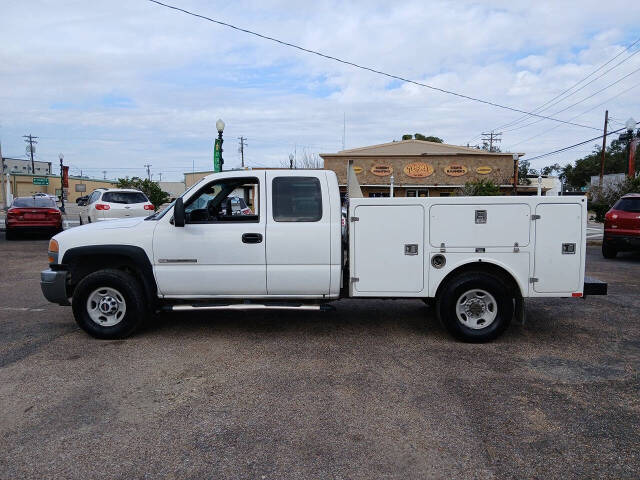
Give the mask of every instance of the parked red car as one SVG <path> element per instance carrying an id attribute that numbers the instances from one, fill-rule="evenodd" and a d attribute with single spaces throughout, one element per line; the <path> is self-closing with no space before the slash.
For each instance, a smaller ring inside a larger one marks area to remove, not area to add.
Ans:
<path id="1" fill-rule="evenodd" d="M 605 215 L 604 234 L 602 246 L 602 253 L 605 258 L 613 258 L 621 251 L 625 251 L 640 250 L 640 194 L 634 193 L 623 196 Z"/>
<path id="2" fill-rule="evenodd" d="M 62 230 L 62 216 L 61 212 L 54 201 L 50 197 L 38 196 L 15 198 L 7 212 L 5 223 L 6 227 L 6 240 L 14 240 L 19 232 L 33 231 L 45 231 L 56 233 Z"/>

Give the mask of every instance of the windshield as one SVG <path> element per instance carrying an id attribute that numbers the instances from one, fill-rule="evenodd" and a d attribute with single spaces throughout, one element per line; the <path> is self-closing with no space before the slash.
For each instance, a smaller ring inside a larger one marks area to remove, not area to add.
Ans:
<path id="1" fill-rule="evenodd" d="M 157 220 L 163 217 L 166 213 L 172 209 L 175 203 L 175 199 L 163 209 L 156 212 L 148 217 L 145 218 L 145 220 Z M 182 198 L 189 192 L 201 183 L 204 179 L 204 176 L 181 194 L 178 198 Z"/>
<path id="2" fill-rule="evenodd" d="M 640 197 L 630 197 L 626 198 L 622 198 L 615 204 L 614 209 L 617 210 L 629 212 L 640 212 Z"/>
<path id="3" fill-rule="evenodd" d="M 21 197 L 19 198 L 15 198 L 12 207 L 23 208 L 58 208 L 54 202 L 51 198 L 47 197 Z"/>
<path id="4" fill-rule="evenodd" d="M 105 192 L 102 196 L 102 201 L 111 203 L 124 204 L 128 204 L 147 203 L 148 201 L 147 197 L 141 192 Z"/>

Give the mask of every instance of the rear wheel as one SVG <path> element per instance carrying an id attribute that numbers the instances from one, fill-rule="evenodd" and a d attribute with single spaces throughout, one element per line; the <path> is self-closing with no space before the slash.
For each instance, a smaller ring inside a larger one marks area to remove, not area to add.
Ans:
<path id="1" fill-rule="evenodd" d="M 606 244 L 604 240 L 603 239 L 602 248 L 602 254 L 604 258 L 608 259 L 612 259 L 616 257 L 618 252 L 616 249 Z"/>
<path id="2" fill-rule="evenodd" d="M 132 334 L 143 322 L 148 314 L 143 288 L 131 274 L 119 270 L 105 269 L 90 274 L 80 281 L 74 291 L 72 304 L 75 320 L 84 331 L 97 338 L 106 339 L 124 338 Z"/>
<path id="3" fill-rule="evenodd" d="M 501 335 L 507 328 L 513 315 L 513 297 L 504 281 L 497 276 L 488 273 L 475 271 L 463 273 L 454 277 L 447 282 L 437 300 L 436 309 L 437 314 L 442 324 L 452 335 L 461 340 L 469 342 L 484 342 L 492 340 Z"/>

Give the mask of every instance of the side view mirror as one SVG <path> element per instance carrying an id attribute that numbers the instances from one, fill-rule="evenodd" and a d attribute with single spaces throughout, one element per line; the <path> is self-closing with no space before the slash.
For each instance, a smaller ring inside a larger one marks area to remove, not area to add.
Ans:
<path id="1" fill-rule="evenodd" d="M 179 227 L 185 227 L 185 213 L 184 206 L 182 198 L 177 198 L 174 207 L 174 226 Z"/>

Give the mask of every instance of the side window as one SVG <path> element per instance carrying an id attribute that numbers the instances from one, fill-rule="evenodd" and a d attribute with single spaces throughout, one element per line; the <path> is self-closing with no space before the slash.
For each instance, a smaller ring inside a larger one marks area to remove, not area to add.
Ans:
<path id="1" fill-rule="evenodd" d="M 98 200 L 100 193 L 99 191 L 94 191 L 90 196 L 87 202 L 87 204 L 91 204 Z"/>
<path id="2" fill-rule="evenodd" d="M 276 222 L 314 222 L 319 221 L 322 217 L 322 203 L 321 188 L 319 179 L 312 177 L 291 177 L 287 176 L 274 178 L 272 183 L 273 217 Z"/>
<path id="3" fill-rule="evenodd" d="M 259 208 L 258 201 L 259 183 L 257 178 L 232 178 L 216 181 L 204 186 L 185 203 L 185 222 L 193 224 L 199 223 L 244 222 L 259 222 Z"/>

